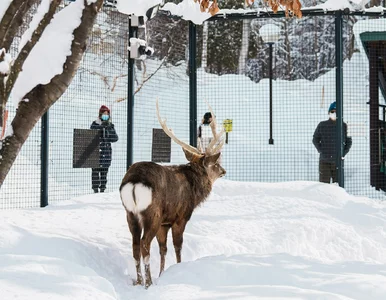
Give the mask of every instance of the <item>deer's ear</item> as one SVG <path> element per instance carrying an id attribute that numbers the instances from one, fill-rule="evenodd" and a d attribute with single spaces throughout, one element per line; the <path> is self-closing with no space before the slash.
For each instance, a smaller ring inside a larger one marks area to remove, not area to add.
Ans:
<path id="1" fill-rule="evenodd" d="M 207 166 L 216 164 L 216 163 L 218 160 L 221 154 L 222 153 L 218 153 L 210 156 L 205 157 L 205 165 Z"/>
<path id="2" fill-rule="evenodd" d="M 195 162 L 199 160 L 203 156 L 198 155 L 187 150 L 183 148 L 182 148 L 184 152 L 186 159 L 190 162 Z"/>

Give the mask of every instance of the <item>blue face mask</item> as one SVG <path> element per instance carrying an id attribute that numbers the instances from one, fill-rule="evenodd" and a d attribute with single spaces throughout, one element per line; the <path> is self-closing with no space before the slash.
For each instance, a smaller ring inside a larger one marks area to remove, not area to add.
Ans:
<path id="1" fill-rule="evenodd" d="M 109 120 L 109 115 L 102 115 L 101 118 L 102 121 L 106 121 Z"/>

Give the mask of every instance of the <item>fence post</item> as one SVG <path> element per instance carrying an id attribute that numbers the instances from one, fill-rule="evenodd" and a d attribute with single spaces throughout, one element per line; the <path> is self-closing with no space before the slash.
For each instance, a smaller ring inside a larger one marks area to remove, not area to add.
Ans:
<path id="1" fill-rule="evenodd" d="M 132 165 L 133 161 L 133 130 L 134 108 L 134 85 L 135 81 L 134 66 L 134 59 L 130 59 L 130 49 L 128 55 L 128 92 L 127 115 L 127 153 L 126 170 Z M 131 26 L 131 19 L 129 15 L 129 44 L 130 46 L 130 38 L 137 37 L 137 29 Z"/>
<path id="2" fill-rule="evenodd" d="M 369 93 L 370 97 L 369 102 L 369 107 L 370 131 L 369 136 L 370 158 L 370 185 L 374 187 L 379 190 L 381 186 L 380 169 L 380 165 L 379 144 L 379 140 L 378 131 L 380 127 L 379 120 L 379 64 L 379 55 L 377 47 L 379 47 L 376 42 L 370 42 L 368 47 L 369 55 L 369 78 L 370 84 Z"/>
<path id="3" fill-rule="evenodd" d="M 336 62 L 336 106 L 337 122 L 336 126 L 337 134 L 336 146 L 337 152 L 337 158 L 336 162 L 338 181 L 340 187 L 344 187 L 344 163 L 342 158 L 344 153 L 343 140 L 343 27 L 343 16 L 342 11 L 335 11 L 335 26 Z"/>
<path id="4" fill-rule="evenodd" d="M 49 113 L 48 111 L 42 116 L 41 123 L 41 184 L 40 203 L 40 207 L 46 207 L 48 204 L 48 180 L 49 158 Z"/>
<path id="5" fill-rule="evenodd" d="M 189 88 L 190 120 L 190 145 L 197 147 L 197 72 L 196 57 L 197 53 L 196 48 L 197 45 L 196 26 L 191 20 L 189 23 Z"/>

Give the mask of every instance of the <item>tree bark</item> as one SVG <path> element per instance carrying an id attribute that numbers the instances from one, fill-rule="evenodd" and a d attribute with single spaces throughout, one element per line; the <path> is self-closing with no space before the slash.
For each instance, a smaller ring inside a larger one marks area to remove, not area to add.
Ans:
<path id="1" fill-rule="evenodd" d="M 47 85 L 39 85 L 34 88 L 24 97 L 29 102 L 21 101 L 17 109 L 16 115 L 11 124 L 13 130 L 13 134 L 5 138 L 0 145 L 0 189 L 22 146 L 28 137 L 33 128 L 42 116 L 62 95 L 70 84 L 78 68 L 86 48 L 87 40 L 98 12 L 103 4 L 103 0 L 99 0 L 95 3 L 88 5 L 86 0 L 84 0 L 85 6 L 81 20 L 80 26 L 74 30 L 74 37 L 71 47 L 71 55 L 67 57 L 66 61 L 63 67 L 63 72 L 55 76 Z"/>
<path id="2" fill-rule="evenodd" d="M 284 21 L 285 43 L 286 54 L 287 64 L 287 75 L 286 77 L 290 80 L 291 80 L 292 70 L 291 51 L 291 46 L 289 36 L 289 30 L 288 21 L 286 18 Z"/>
<path id="3" fill-rule="evenodd" d="M 24 18 L 26 14 L 36 0 L 13 0 L 10 4 L 1 20 L 0 25 L 0 46 L 8 51 L 10 47 L 16 33 L 19 28 L 22 24 Z"/>
<path id="4" fill-rule="evenodd" d="M 246 64 L 248 56 L 249 42 L 250 28 L 251 20 L 247 19 L 246 19 L 241 22 L 243 22 L 242 29 L 242 36 L 240 53 L 239 57 L 238 68 L 238 74 L 245 74 L 246 68 Z"/>
<path id="5" fill-rule="evenodd" d="M 207 54 L 208 48 L 208 28 L 209 24 L 208 22 L 204 22 L 203 27 L 203 36 L 202 47 L 201 66 L 206 73 L 207 67 L 207 62 L 208 52 Z"/>
<path id="6" fill-rule="evenodd" d="M 4 49 L 0 55 L 0 62 L 4 61 L 5 53 L 9 52 L 10 47 L 15 36 L 19 28 L 23 24 L 23 19 L 28 11 L 36 0 L 13 0 L 10 4 L 0 22 L 0 49 Z M 8 97 L 6 95 L 7 86 L 11 86 L 11 82 L 7 82 L 6 86 L 5 81 L 6 74 L 0 74 L 0 129 L 3 123 L 3 118 Z"/>

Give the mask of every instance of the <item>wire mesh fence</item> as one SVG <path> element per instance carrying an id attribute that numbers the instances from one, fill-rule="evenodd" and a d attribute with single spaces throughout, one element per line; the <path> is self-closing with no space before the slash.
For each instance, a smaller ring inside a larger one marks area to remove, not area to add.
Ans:
<path id="1" fill-rule="evenodd" d="M 139 37 L 146 40 L 154 49 L 154 53 L 150 59 L 136 61 L 136 85 L 134 93 L 134 149 L 133 153 L 134 161 L 151 160 L 153 137 L 153 128 L 160 128 L 156 113 L 156 99 L 159 103 L 160 115 L 167 120 L 168 126 L 173 129 L 176 135 L 189 143 L 189 81 L 188 66 L 189 54 L 187 50 L 189 38 L 188 22 L 183 20 L 162 15 L 148 21 L 146 27 L 146 36 L 144 29 L 139 29 Z M 171 159 L 173 163 L 182 163 L 184 157 L 180 146 L 172 142 L 171 147 Z"/>
<path id="2" fill-rule="evenodd" d="M 98 17 L 89 40 L 89 45 L 76 75 L 66 92 L 49 111 L 49 157 L 48 172 L 49 176 L 48 193 L 50 203 L 89 193 L 93 193 L 92 184 L 92 168 L 74 168 L 74 150 L 77 146 L 74 142 L 74 129 L 90 129 L 91 125 L 99 116 L 99 110 L 102 105 L 106 105 L 110 110 L 111 121 L 114 125 L 118 138 L 117 142 L 112 143 L 112 156 L 111 165 L 108 169 L 105 193 L 117 190 L 126 168 L 127 104 L 127 78 L 128 16 L 120 13 L 112 6 L 104 6 Z M 39 206 L 41 185 L 40 159 L 41 155 L 40 148 L 41 142 L 40 125 L 35 127 L 18 157 L 11 171 L 0 190 L 0 208 L 11 208 Z M 8 109 L 10 113 L 8 120 L 8 128 L 15 108 L 10 101 Z"/>
<path id="3" fill-rule="evenodd" d="M 181 140 L 189 142 L 191 124 L 197 122 L 198 127 L 208 109 L 206 101 L 212 106 L 219 128 L 227 126 L 227 141 L 222 152 L 222 163 L 227 171 L 226 180 L 274 182 L 285 181 L 336 181 L 337 141 L 339 131 L 333 117 L 334 110 L 338 117 L 343 113 L 342 144 L 345 189 L 352 194 L 384 199 L 385 179 L 384 131 L 385 123 L 385 28 L 382 17 L 349 15 L 344 15 L 341 26 L 343 35 L 341 54 L 343 61 L 343 108 L 329 108 L 337 99 L 336 15 L 305 15 L 301 20 L 277 18 L 270 16 L 239 19 L 235 18 L 216 18 L 196 27 L 197 97 L 197 120 L 191 120 L 189 113 L 191 103 L 189 54 L 189 22 L 162 13 L 147 22 L 146 29 L 138 28 L 139 37 L 155 49 L 153 55 L 144 60 L 135 60 L 133 154 L 133 161 L 151 161 L 154 150 L 154 129 L 160 128 L 156 114 L 156 98 L 159 102 L 160 114 Z M 68 90 L 49 111 L 49 202 L 54 202 L 93 192 L 91 168 L 73 168 L 74 129 L 89 129 L 92 122 L 97 119 L 100 105 L 109 106 L 111 119 L 119 139 L 112 144 L 112 159 L 107 176 L 106 192 L 117 191 L 126 170 L 127 152 L 127 108 L 128 17 L 109 7 L 104 7 L 94 27 L 89 47 L 79 70 Z M 2 208 L 38 206 L 40 194 L 40 127 L 36 126 L 0 192 Z M 172 142 L 170 164 L 177 164 L 186 162 L 180 146 Z M 268 41 L 278 33 L 277 39 Z"/>
<path id="4" fill-rule="evenodd" d="M 336 113 L 336 107 L 330 111 L 330 106 L 337 100 L 336 47 L 336 15 L 306 16 L 302 20 L 266 18 L 239 20 L 220 20 L 206 22 L 201 31 L 202 39 L 198 46 L 201 54 L 198 75 L 199 121 L 206 109 L 203 99 L 207 99 L 215 109 L 219 121 L 231 119 L 233 125 L 223 152 L 223 164 L 227 172 L 226 178 L 234 180 L 272 182 L 300 180 L 330 182 L 338 182 L 337 162 L 338 156 L 336 142 L 339 130 L 330 113 Z M 374 44 L 380 61 L 369 64 L 368 51 L 364 49 L 362 32 L 378 32 L 377 37 L 382 40 L 383 19 L 349 15 L 342 18 L 343 99 L 342 158 L 344 169 L 344 186 L 349 193 L 384 199 L 383 180 L 382 158 L 374 159 L 375 153 L 384 147 L 377 135 L 370 139 L 373 133 L 382 127 L 379 120 L 382 107 L 377 107 L 385 101 L 381 90 L 384 71 L 381 66 L 384 61 L 380 54 L 384 42 Z M 369 70 L 378 64 L 377 75 L 381 78 L 370 81 Z M 375 103 L 376 110 L 370 118 L 369 99 Z M 374 84 L 374 96 L 369 95 L 370 84 Z M 276 30 L 280 33 L 275 41 L 270 41 Z M 272 56 L 272 69 L 269 63 Z M 370 176 L 371 168 L 374 174 Z"/>

